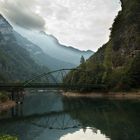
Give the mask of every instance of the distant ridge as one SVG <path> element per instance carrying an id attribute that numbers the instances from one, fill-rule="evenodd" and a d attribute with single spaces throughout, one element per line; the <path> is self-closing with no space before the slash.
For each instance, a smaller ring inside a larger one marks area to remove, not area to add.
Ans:
<path id="1" fill-rule="evenodd" d="M 18 44 L 24 48 L 29 52 L 31 57 L 33 58 L 35 62 L 39 64 L 39 65 L 46 66 L 51 70 L 54 70 L 64 68 L 72 68 L 77 66 L 71 63 L 66 62 L 55 58 L 51 56 L 46 53 L 44 53 L 42 49 L 33 43 L 28 40 L 24 37 L 22 37 L 19 33 L 15 32 L 14 33 L 14 34 Z"/>
<path id="2" fill-rule="evenodd" d="M 67 46 L 60 44 L 57 38 L 52 35 L 46 34 L 45 32 L 41 31 L 38 35 L 36 34 L 35 36 L 34 34 L 32 38 L 30 38 L 30 41 L 37 45 L 41 48 L 42 48 L 44 52 L 52 57 L 54 57 L 56 59 L 67 62 L 68 63 L 70 63 L 78 66 L 80 63 L 80 59 L 82 55 L 83 55 L 85 59 L 88 59 L 92 54 L 93 56 L 94 52 L 89 50 L 85 51 L 82 51 L 71 46 Z"/>

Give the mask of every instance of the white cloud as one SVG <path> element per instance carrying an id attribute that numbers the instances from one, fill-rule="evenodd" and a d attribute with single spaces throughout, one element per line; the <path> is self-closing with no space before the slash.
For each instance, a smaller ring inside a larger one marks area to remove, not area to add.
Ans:
<path id="1" fill-rule="evenodd" d="M 0 8 L 3 13 L 15 24 L 24 28 L 33 29 L 44 29 L 44 31 L 47 26 L 47 32 L 52 34 L 58 38 L 60 42 L 66 45 L 72 46 L 76 47 L 80 49 L 89 49 L 96 50 L 100 47 L 108 40 L 109 34 L 109 29 L 114 20 L 115 16 L 120 8 L 119 0 L 63 0 L 21 0 L 23 1 L 17 0 L 3 0 L 4 2 L 0 1 L 1 5 Z M 22 16 L 22 23 L 17 21 L 21 20 Z"/>

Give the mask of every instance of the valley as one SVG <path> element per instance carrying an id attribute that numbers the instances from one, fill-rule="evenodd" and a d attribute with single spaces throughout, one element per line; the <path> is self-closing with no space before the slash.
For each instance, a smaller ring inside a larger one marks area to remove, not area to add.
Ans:
<path id="1" fill-rule="evenodd" d="M 49 0 L 30 0 L 32 1 L 25 0 L 21 1 L 17 0 L 0 0 L 0 140 L 79 140 L 140 140 L 140 72 L 140 0 L 126 0 L 114 1 L 106 0 L 94 1 L 86 0 L 66 1 L 54 0 L 53 2 Z M 107 30 L 103 29 L 109 27 L 112 17 L 114 17 L 112 27 Z M 68 43 L 79 45 L 79 47 L 70 45 L 66 45 Z M 98 45 L 106 40 L 106 43 L 99 47 Z M 117 16 L 115 17 L 116 10 L 119 10 Z M 108 36 L 108 31 L 110 31 L 110 35 Z M 118 3 L 121 8 L 117 7 Z M 99 49 L 94 52 L 95 48 Z M 57 37 L 52 34 L 57 34 Z M 64 44 L 60 43 L 65 42 L 65 46 Z M 92 51 L 90 48 L 93 46 Z M 107 42 L 107 36 L 109 37 Z"/>

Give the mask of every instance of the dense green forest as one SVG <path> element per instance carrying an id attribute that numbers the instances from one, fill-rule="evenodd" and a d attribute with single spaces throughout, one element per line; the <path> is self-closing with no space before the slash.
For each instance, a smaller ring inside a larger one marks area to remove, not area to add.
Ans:
<path id="1" fill-rule="evenodd" d="M 117 91 L 124 90 L 128 90 L 133 89 L 140 88 L 140 1 L 138 0 L 121 0 L 122 4 L 122 9 L 123 10 L 119 11 L 118 15 L 115 19 L 112 27 L 110 36 L 109 41 L 100 48 L 98 50 L 95 54 L 88 59 L 85 63 L 80 63 L 82 64 L 78 67 L 80 71 L 72 71 L 68 74 L 64 80 L 64 82 L 69 83 L 80 83 L 101 84 L 105 84 L 109 90 Z M 81 73 L 82 70 L 91 71 L 92 74 L 89 74 Z M 85 91 L 90 90 L 92 89 L 86 89 L 83 88 L 78 90 Z"/>

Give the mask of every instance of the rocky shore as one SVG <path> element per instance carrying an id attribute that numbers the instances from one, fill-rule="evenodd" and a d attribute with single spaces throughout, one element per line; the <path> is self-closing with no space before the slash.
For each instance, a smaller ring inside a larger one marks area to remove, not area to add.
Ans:
<path id="1" fill-rule="evenodd" d="M 9 100 L 5 102 L 0 102 L 0 112 L 7 110 L 15 106 L 17 104 L 13 101 Z"/>
<path id="2" fill-rule="evenodd" d="M 84 97 L 89 98 L 100 98 L 115 99 L 140 99 L 140 91 L 136 92 L 116 92 L 102 93 L 94 93 L 96 92 L 88 93 L 78 93 L 74 92 L 76 93 L 72 92 L 63 92 L 62 95 L 67 97 L 80 98 L 86 98 Z"/>

